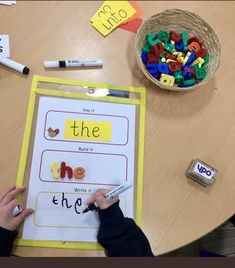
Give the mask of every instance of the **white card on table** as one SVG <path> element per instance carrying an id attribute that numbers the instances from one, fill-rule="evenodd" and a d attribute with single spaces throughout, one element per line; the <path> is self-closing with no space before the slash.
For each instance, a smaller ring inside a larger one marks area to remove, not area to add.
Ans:
<path id="1" fill-rule="evenodd" d="M 9 36 L 7 35 L 0 35 L 0 57 L 8 57 L 10 56 L 9 41 Z"/>

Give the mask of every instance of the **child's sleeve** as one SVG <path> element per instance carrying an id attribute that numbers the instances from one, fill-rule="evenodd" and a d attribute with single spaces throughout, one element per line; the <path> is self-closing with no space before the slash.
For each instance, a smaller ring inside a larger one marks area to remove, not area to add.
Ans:
<path id="1" fill-rule="evenodd" d="M 14 241 L 17 236 L 18 232 L 16 231 L 11 231 L 4 228 L 0 227 L 0 256 L 10 256 Z"/>
<path id="2" fill-rule="evenodd" d="M 98 211 L 100 221 L 100 225 L 97 237 L 99 243 L 106 249 L 109 256 L 154 256 L 153 254 L 148 240 L 140 228 L 135 224 L 134 220 L 129 218 L 125 218 L 119 206 L 119 202 L 113 203 L 113 205 L 106 209 Z"/>

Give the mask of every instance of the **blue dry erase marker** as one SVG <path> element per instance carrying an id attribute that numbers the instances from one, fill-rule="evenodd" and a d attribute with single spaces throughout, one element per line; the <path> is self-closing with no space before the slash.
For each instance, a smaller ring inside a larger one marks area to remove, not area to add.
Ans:
<path id="1" fill-rule="evenodd" d="M 127 190 L 131 187 L 132 187 L 132 184 L 126 183 L 124 184 L 123 184 L 116 188 L 104 195 L 104 197 L 106 200 L 110 200 L 116 197 L 123 192 Z M 97 210 L 99 208 L 96 203 L 92 203 L 94 204 L 91 204 L 82 212 L 85 213 L 89 211 Z"/>

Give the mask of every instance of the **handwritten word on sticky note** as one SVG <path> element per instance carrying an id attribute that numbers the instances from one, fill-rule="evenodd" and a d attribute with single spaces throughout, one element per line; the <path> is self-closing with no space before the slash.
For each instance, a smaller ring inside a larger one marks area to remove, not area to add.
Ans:
<path id="1" fill-rule="evenodd" d="M 0 56 L 3 57 L 8 57 L 10 56 L 9 47 L 9 36 L 7 35 L 0 35 Z"/>
<path id="2" fill-rule="evenodd" d="M 69 119 L 65 121 L 65 125 L 64 138 L 69 139 L 88 140 L 111 141 L 112 135 L 112 123 L 110 122 L 102 122 L 86 120 L 71 120 Z"/>
<path id="3" fill-rule="evenodd" d="M 96 28 L 101 34 L 105 36 L 109 34 L 109 33 L 136 13 L 136 11 L 131 4 L 127 1 L 105 1 L 96 13 L 90 20 L 92 22 L 92 26 Z"/>

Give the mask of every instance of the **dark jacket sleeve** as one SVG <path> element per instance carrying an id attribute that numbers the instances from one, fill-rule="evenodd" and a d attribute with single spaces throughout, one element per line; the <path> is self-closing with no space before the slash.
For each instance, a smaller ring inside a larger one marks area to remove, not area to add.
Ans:
<path id="1" fill-rule="evenodd" d="M 14 241 L 17 236 L 18 232 L 16 231 L 11 231 L 4 228 L 0 227 L 0 256 L 10 256 Z"/>
<path id="2" fill-rule="evenodd" d="M 97 237 L 98 241 L 106 250 L 109 256 L 117 257 L 146 256 L 154 256 L 153 254 L 148 240 L 140 228 L 135 224 L 134 220 L 129 218 L 125 218 L 119 206 L 119 202 L 117 202 L 108 208 L 103 210 L 98 210 L 99 217 L 100 221 L 100 225 Z"/>

